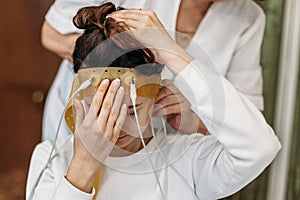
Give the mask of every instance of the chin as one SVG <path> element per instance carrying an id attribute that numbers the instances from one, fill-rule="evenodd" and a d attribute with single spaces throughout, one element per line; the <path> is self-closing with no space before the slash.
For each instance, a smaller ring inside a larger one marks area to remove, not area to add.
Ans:
<path id="1" fill-rule="evenodd" d="M 119 137 L 116 142 L 115 145 L 116 146 L 120 148 L 124 148 L 125 147 L 133 141 L 134 139 L 133 137 L 129 135 L 124 132 L 123 133 L 119 133 L 121 134 L 119 135 L 123 137 Z"/>

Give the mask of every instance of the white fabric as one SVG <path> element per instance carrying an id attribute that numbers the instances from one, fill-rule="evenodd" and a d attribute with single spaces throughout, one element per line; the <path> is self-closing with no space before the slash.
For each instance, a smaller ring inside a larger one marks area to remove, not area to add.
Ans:
<path id="1" fill-rule="evenodd" d="M 47 139 L 54 140 L 59 124 L 59 120 L 67 104 L 73 80 L 75 76 L 73 69 L 73 64 L 64 59 L 57 73 L 57 75 L 48 93 L 43 115 L 43 140 Z M 59 137 L 63 137 L 71 135 L 71 132 L 68 127 L 64 119 L 63 119 L 61 125 L 59 129 Z"/>
<path id="2" fill-rule="evenodd" d="M 172 162 L 172 167 L 164 168 L 157 172 L 163 188 L 168 188 L 168 199 L 198 199 L 205 200 L 218 199 L 230 195 L 239 190 L 260 174 L 271 162 L 279 150 L 281 146 L 276 136 L 258 109 L 243 95 L 236 91 L 232 85 L 223 77 L 215 74 L 198 60 L 193 60 L 175 79 L 175 84 L 188 100 L 194 105 L 193 110 L 204 121 L 212 136 L 204 136 L 197 133 L 189 135 L 168 135 L 168 160 Z M 97 199 L 121 200 L 126 199 L 143 199 L 147 200 L 160 199 L 160 192 L 148 161 L 145 156 L 145 150 L 143 149 L 139 152 L 130 156 L 115 158 L 110 157 L 105 161 L 108 166 L 105 172 L 102 186 Z M 71 200 L 75 199 L 88 200 L 92 199 L 93 194 L 84 194 L 66 181 L 64 177 L 73 154 L 73 144 L 71 139 L 44 173 L 36 190 L 35 199 L 58 199 Z M 46 141 L 37 146 L 33 154 L 30 166 L 27 185 L 27 197 L 33 187 L 36 178 L 45 164 L 52 146 L 52 142 Z M 158 153 L 150 153 L 151 159 L 158 166 L 165 162 Z M 149 153 L 157 147 L 153 138 L 146 148 Z M 163 134 L 158 132 L 159 147 L 163 144 Z M 58 148 L 64 143 L 60 137 Z M 214 99 L 223 96 L 222 100 L 219 102 Z M 183 176 L 179 177 L 174 168 Z M 219 109 L 225 112 L 214 112 Z M 214 124 L 210 127 L 211 121 L 212 118 Z M 151 173 L 141 173 L 148 171 Z"/>
<path id="3" fill-rule="evenodd" d="M 203 55 L 201 50 L 203 47 L 214 63 L 218 73 L 223 76 L 239 91 L 245 95 L 261 110 L 263 110 L 262 81 L 262 73 L 260 65 L 260 48 L 263 36 L 265 21 L 265 16 L 261 8 L 255 4 L 252 0 L 234 0 L 224 3 L 218 2 L 214 3 L 199 26 L 193 38 L 193 42 L 187 47 L 187 51 L 196 58 L 202 60 Z M 69 68 L 59 71 L 56 76 L 56 79 L 47 98 L 43 121 L 43 140 L 54 138 L 59 118 L 67 101 L 72 82 L 71 80 L 74 76 L 72 69 L 72 64 L 65 61 L 61 64 L 60 68 Z M 72 18 L 81 7 L 92 5 L 98 5 L 102 0 L 85 1 L 79 0 L 56 0 L 49 10 L 46 16 L 47 22 L 60 33 L 65 34 L 75 32 L 81 32 L 72 25 Z M 154 10 L 166 28 L 175 32 L 177 13 L 179 8 L 180 0 L 126 0 L 122 6 L 129 8 L 144 8 Z M 56 106 L 62 101 L 62 106 Z M 67 131 L 62 131 L 65 136 Z M 116 4 L 116 0 L 112 1 Z M 64 130 L 68 129 L 64 126 Z"/>

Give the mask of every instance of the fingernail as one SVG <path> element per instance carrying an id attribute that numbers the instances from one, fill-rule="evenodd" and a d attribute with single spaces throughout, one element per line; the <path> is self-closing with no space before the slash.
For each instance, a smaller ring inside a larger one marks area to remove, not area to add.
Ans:
<path id="1" fill-rule="evenodd" d="M 109 82 L 109 80 L 108 79 L 104 79 L 102 82 L 102 84 L 108 84 Z"/>
<path id="2" fill-rule="evenodd" d="M 120 87 L 119 90 L 120 95 L 121 94 L 124 93 L 124 87 Z"/>
<path id="3" fill-rule="evenodd" d="M 114 80 L 114 84 L 118 85 L 119 83 L 120 85 L 120 79 L 118 78 Z"/>

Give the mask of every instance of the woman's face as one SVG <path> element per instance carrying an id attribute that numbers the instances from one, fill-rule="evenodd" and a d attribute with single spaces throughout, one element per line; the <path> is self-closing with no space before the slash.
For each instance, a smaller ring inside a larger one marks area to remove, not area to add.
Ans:
<path id="1" fill-rule="evenodd" d="M 133 106 L 131 101 L 129 101 L 129 97 L 125 95 L 125 97 L 124 101 L 129 103 L 128 104 L 128 113 L 124 124 L 121 131 L 118 139 L 115 145 L 120 148 L 124 150 L 128 151 L 135 150 L 134 145 L 139 144 L 140 144 L 140 138 L 135 117 Z M 152 111 L 154 103 L 154 99 L 138 96 L 136 100 L 136 109 L 139 122 L 139 125 L 144 138 L 146 139 L 151 137 L 152 136 L 151 132 L 147 131 L 148 130 L 152 114 Z"/>
<path id="2" fill-rule="evenodd" d="M 118 138 L 115 144 L 115 146 L 126 151 L 120 154 L 126 154 L 133 153 L 140 149 L 141 145 L 140 135 L 139 134 L 136 121 L 132 102 L 129 96 L 125 94 L 123 102 L 127 104 L 128 106 L 127 116 Z M 138 96 L 136 100 L 136 109 L 140 128 L 142 133 L 145 140 L 149 139 L 153 136 L 149 130 L 149 126 L 152 114 L 153 107 L 154 103 L 154 99 L 145 97 Z M 92 101 L 93 96 L 85 96 L 85 102 L 86 110 L 88 110 Z"/>

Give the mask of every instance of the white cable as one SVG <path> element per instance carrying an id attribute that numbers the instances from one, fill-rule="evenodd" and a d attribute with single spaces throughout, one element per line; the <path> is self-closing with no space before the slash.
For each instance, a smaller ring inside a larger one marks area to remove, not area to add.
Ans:
<path id="1" fill-rule="evenodd" d="M 135 105 L 136 105 L 136 90 L 135 85 L 132 78 L 130 86 L 130 97 L 133 104 L 133 107 L 136 120 L 139 133 L 141 140 L 146 152 L 147 156 L 149 160 L 154 173 L 157 181 L 159 185 L 161 192 L 162 195 L 165 200 L 169 197 L 167 197 L 168 174 L 166 174 L 165 178 L 164 182 L 165 181 L 164 185 L 165 187 L 165 193 L 163 192 L 162 187 L 159 180 L 154 168 L 153 164 L 149 156 L 148 152 L 145 147 L 146 147 L 140 128 Z M 158 144 L 153 126 L 153 122 L 151 117 L 150 119 L 151 123 L 151 132 L 157 148 L 159 152 L 163 158 L 166 163 L 167 163 L 166 168 L 167 169 L 169 165 L 174 171 L 186 184 L 193 194 L 195 193 L 194 188 L 191 187 L 188 182 L 180 172 L 170 163 L 168 159 L 163 153 L 160 148 Z M 165 137 L 167 137 L 167 133 L 166 124 L 162 116 L 161 118 Z M 196 196 L 195 194 L 196 199 L 200 199 Z"/>
<path id="2" fill-rule="evenodd" d="M 167 162 L 165 158 L 164 160 L 166 163 L 165 169 L 164 184 L 164 199 L 167 200 L 168 198 L 168 164 L 169 166 L 168 160 Z M 154 129 L 153 122 L 152 118 L 150 117 L 151 128 L 151 132 L 157 148 L 159 152 L 162 156 L 164 159 L 165 157 L 159 146 Z M 168 154 L 167 143 L 166 141 L 167 133 L 165 124 L 163 122 L 163 127 L 165 139 L 166 153 L 167 154 Z M 160 132 L 161 129 L 157 131 Z M 163 121 L 162 117 L 161 118 Z"/>
<path id="3" fill-rule="evenodd" d="M 49 158 L 48 159 L 45 165 L 45 166 L 40 173 L 30 193 L 28 200 L 32 200 L 33 198 L 34 192 L 39 183 L 42 176 L 44 172 L 49 166 L 49 165 L 54 158 L 55 157 L 57 156 L 59 152 L 69 141 L 70 137 L 54 155 L 53 157 L 52 155 L 54 151 L 58 136 L 59 132 L 62 122 L 63 118 L 67 108 L 67 106 L 66 106 L 63 111 L 60 118 L 59 123 L 57 128 L 55 137 L 54 142 L 51 149 Z M 79 87 L 68 100 L 67 104 L 65 105 L 68 105 L 73 98 L 82 90 L 87 88 L 87 87 L 91 85 L 95 78 L 93 77 L 83 82 Z"/>
<path id="4" fill-rule="evenodd" d="M 150 118 L 151 122 L 151 129 L 152 135 L 154 139 L 158 150 L 161 155 L 166 163 L 167 163 L 166 167 L 167 169 L 169 165 L 177 175 L 185 182 L 188 187 L 192 192 L 193 194 L 195 193 L 194 189 L 190 186 L 188 182 L 184 177 L 171 163 L 165 155 L 164 155 L 159 146 L 156 138 L 155 131 L 154 131 L 152 118 Z M 164 133 L 165 137 L 167 136 L 167 132 L 165 120 L 164 120 L 162 116 L 161 119 L 163 126 Z M 166 178 L 165 182 L 165 186 L 169 183 L 166 183 L 166 182 L 168 179 Z M 196 199 L 200 199 L 196 196 L 195 194 Z M 168 143 L 167 145 L 166 143 L 166 149 L 167 147 Z"/>
<path id="5" fill-rule="evenodd" d="M 155 171 L 154 166 L 149 155 L 149 153 L 147 149 L 146 150 L 146 146 L 142 133 L 139 123 L 139 121 L 136 109 L 136 97 L 137 97 L 136 93 L 136 89 L 135 84 L 133 79 L 132 77 L 130 84 L 130 96 L 133 106 L 134 113 L 135 117 L 136 123 L 138 130 L 141 141 L 145 151 L 150 164 L 157 182 L 158 185 L 162 196 L 164 198 L 165 195 L 164 194 L 162 187 L 160 183 L 159 178 Z"/>

